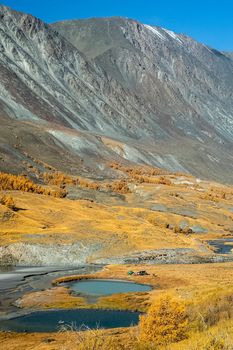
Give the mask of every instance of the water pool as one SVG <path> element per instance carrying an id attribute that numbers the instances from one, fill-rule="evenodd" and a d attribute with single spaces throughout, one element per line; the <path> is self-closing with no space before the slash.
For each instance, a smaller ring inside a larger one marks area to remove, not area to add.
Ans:
<path id="1" fill-rule="evenodd" d="M 91 279 L 89 280 L 83 280 L 70 284 L 70 288 L 72 292 L 85 295 L 92 296 L 103 296 L 121 293 L 140 292 L 146 292 L 152 290 L 151 286 L 147 285 L 140 284 L 132 282 L 125 281 L 105 280 L 101 280 Z"/>
<path id="2" fill-rule="evenodd" d="M 84 329 L 87 327 L 91 329 L 100 328 L 110 328 L 129 327 L 138 323 L 140 313 L 136 312 L 93 309 L 80 309 L 76 310 L 56 310 L 35 312 L 30 314 L 8 320 L 4 320 L 0 321 L 0 331 L 27 332 L 31 333 L 36 332 L 56 332 L 64 326 L 68 325 L 77 330 Z"/>
<path id="3" fill-rule="evenodd" d="M 211 246 L 214 247 L 216 255 L 217 254 L 232 254 L 233 244 L 233 239 L 231 238 L 225 238 L 227 239 L 222 239 L 210 240 L 206 242 Z"/>

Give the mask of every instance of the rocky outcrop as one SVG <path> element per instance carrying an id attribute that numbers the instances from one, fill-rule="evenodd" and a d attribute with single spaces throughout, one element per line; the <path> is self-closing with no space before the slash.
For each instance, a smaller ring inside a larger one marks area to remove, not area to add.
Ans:
<path id="1" fill-rule="evenodd" d="M 51 244 L 53 245 L 34 244 L 18 243 L 9 245 L 5 247 L 0 247 L 0 265 L 39 266 L 77 266 L 83 264 L 93 263 L 100 264 L 194 264 L 211 263 L 233 261 L 233 255 L 231 254 L 226 255 L 207 253 L 202 253 L 190 248 L 161 249 L 149 251 L 143 251 L 132 253 L 127 256 L 112 256 L 111 252 L 109 252 L 109 256 L 105 253 L 103 259 L 101 252 L 105 248 L 100 244 L 96 243 L 84 245 L 82 242 L 69 245 Z"/>
<path id="2" fill-rule="evenodd" d="M 40 266 L 77 266 L 81 264 L 86 264 L 93 253 L 100 249 L 100 245 L 96 244 L 89 244 L 85 246 L 84 244 L 80 243 L 69 245 L 59 245 L 55 244 L 49 245 L 37 244 L 33 244 L 17 243 L 4 247 L 0 247 L 0 265 L 11 265 Z"/>
<path id="3" fill-rule="evenodd" d="M 173 249 L 163 249 L 150 251 L 146 251 L 138 253 L 132 254 L 133 255 L 124 259 L 124 263 L 129 264 L 192 264 L 213 263 L 222 262 L 233 261 L 233 255 L 229 254 L 230 255 L 210 254 L 201 254 L 193 249 L 187 248 L 177 248 Z"/>

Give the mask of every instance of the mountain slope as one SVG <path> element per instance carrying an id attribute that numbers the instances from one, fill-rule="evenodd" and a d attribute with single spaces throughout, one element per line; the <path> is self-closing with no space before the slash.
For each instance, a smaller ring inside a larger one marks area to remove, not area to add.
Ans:
<path id="1" fill-rule="evenodd" d="M 118 18 L 110 19 L 95 19 L 79 21 L 67 21 L 52 25 L 89 58 L 93 58 L 110 74 L 122 83 L 134 90 L 136 94 L 141 95 L 148 101 L 148 105 L 159 109 L 161 113 L 166 113 L 169 117 L 164 122 L 171 123 L 181 132 L 188 133 L 191 137 L 204 136 L 207 130 L 211 133 L 214 119 L 216 124 L 214 128 L 216 133 L 227 140 L 232 140 L 232 131 L 228 127 L 228 123 L 232 120 L 233 94 L 232 96 L 233 63 L 227 56 L 215 50 L 209 48 L 183 35 L 178 35 L 165 29 L 143 25 L 135 21 Z M 201 116 L 201 125 L 198 125 L 198 120 Z"/>
<path id="2" fill-rule="evenodd" d="M 27 133 L 29 125 L 34 135 L 40 130 L 39 145 L 47 144 L 48 154 L 43 153 L 43 160 L 60 169 L 59 154 L 65 154 L 62 167 L 66 165 L 70 172 L 88 171 L 92 174 L 108 173 L 107 163 L 112 160 L 151 164 L 177 171 L 186 171 L 201 177 L 215 179 L 223 181 L 232 182 L 233 84 L 233 61 L 228 55 L 209 48 L 183 35 L 179 35 L 161 28 L 144 25 L 136 21 L 119 18 L 96 19 L 61 22 L 49 25 L 30 15 L 17 12 L 1 5 L 0 10 L 0 95 L 1 112 L 0 117 L 3 126 L 0 131 L 0 137 L 6 145 L 2 149 L 4 162 L 0 164 L 0 168 L 6 170 L 12 162 L 20 169 L 21 163 L 25 158 L 25 151 L 32 157 L 37 157 L 32 138 L 20 136 L 20 144 L 15 155 L 15 145 L 10 145 L 11 151 L 9 155 L 6 137 L 7 131 L 4 120 L 14 128 L 16 124 L 22 126 L 23 132 Z"/>

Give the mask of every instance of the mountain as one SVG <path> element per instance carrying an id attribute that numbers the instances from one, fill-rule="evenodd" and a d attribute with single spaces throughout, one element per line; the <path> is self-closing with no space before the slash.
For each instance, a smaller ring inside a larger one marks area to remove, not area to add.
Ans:
<path id="1" fill-rule="evenodd" d="M 32 163 L 39 160 L 57 168 L 72 173 L 86 173 L 92 177 L 109 176 L 108 163 L 113 160 L 153 165 L 175 171 L 190 172 L 196 176 L 232 183 L 233 157 L 233 59 L 231 54 L 220 52 L 197 42 L 189 37 L 161 28 L 142 24 L 134 20 L 121 18 L 98 18 L 60 22 L 49 25 L 30 15 L 18 12 L 4 6 L 0 6 L 0 100 L 1 110 L 0 151 L 1 155 L 0 170 L 17 172 L 28 171 L 24 164 L 28 161 Z"/>

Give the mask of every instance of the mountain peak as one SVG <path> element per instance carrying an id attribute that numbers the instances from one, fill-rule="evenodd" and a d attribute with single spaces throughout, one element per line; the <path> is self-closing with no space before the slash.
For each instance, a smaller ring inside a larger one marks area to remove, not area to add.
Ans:
<path id="1" fill-rule="evenodd" d="M 88 166 L 92 167 L 101 160 L 104 164 L 112 158 L 118 158 L 137 163 L 144 163 L 179 171 L 187 171 L 199 176 L 221 179 L 223 170 L 228 181 L 232 181 L 233 93 L 233 61 L 230 57 L 201 44 L 190 38 L 166 29 L 119 17 L 64 21 L 48 25 L 34 17 L 1 7 L 0 13 L 4 15 L 0 21 L 0 103 L 3 117 L 20 121 L 43 129 L 43 142 L 48 142 L 52 155 L 57 149 L 68 149 L 69 159 L 77 156 L 87 159 Z M 11 149 L 11 157 L 23 157 L 21 152 Z M 29 148 L 26 140 L 24 148 Z"/>

